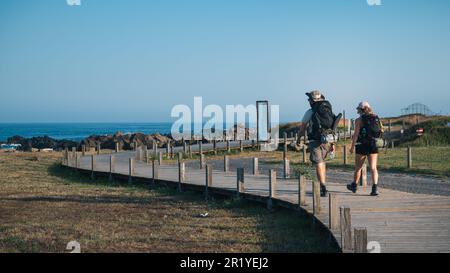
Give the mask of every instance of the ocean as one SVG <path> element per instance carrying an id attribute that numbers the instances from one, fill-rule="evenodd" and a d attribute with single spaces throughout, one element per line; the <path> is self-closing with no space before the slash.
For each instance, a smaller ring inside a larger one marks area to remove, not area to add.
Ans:
<path id="1" fill-rule="evenodd" d="M 65 139 L 77 141 L 81 140 L 91 135 L 98 135 L 113 134 L 119 131 L 123 133 L 134 133 L 139 132 L 147 134 L 156 133 L 166 134 L 170 133 L 172 123 L 168 122 L 163 122 L 159 123 L 0 123 L 0 141 L 6 141 L 8 137 L 11 137 L 17 135 L 28 138 L 38 136 L 44 136 L 46 135 L 55 139 Z"/>

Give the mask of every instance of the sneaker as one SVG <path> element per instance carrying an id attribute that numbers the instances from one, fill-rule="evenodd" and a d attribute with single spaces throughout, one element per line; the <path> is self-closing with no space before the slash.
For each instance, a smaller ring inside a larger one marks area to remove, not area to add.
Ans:
<path id="1" fill-rule="evenodd" d="M 354 183 L 348 184 L 347 183 L 347 188 L 348 190 L 354 192 L 352 193 L 356 193 L 357 189 L 357 187 L 358 187 L 356 183 L 352 182 Z"/>
<path id="2" fill-rule="evenodd" d="M 320 188 L 320 193 L 321 197 L 326 197 L 328 193 L 327 189 L 325 185 L 321 185 Z"/>
<path id="3" fill-rule="evenodd" d="M 377 185 L 373 185 L 372 188 L 372 190 L 370 194 L 372 196 L 378 196 L 379 194 L 377 190 Z"/>

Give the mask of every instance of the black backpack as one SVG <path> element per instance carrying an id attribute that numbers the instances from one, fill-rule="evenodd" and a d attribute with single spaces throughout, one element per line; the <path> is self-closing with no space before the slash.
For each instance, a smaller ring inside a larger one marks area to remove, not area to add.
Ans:
<path id="1" fill-rule="evenodd" d="M 329 101 L 324 100 L 322 101 L 315 102 L 312 106 L 313 115 L 311 121 L 311 132 L 309 137 L 310 139 L 319 140 L 321 139 L 321 135 L 328 131 L 332 131 L 335 124 L 336 116 L 333 114 L 332 107 Z"/>
<path id="2" fill-rule="evenodd" d="M 361 137 L 364 139 L 373 139 L 382 137 L 383 131 L 383 126 L 380 119 L 377 115 L 371 114 L 369 115 L 364 115 L 362 116 L 362 120 L 363 126 L 361 130 Z"/>

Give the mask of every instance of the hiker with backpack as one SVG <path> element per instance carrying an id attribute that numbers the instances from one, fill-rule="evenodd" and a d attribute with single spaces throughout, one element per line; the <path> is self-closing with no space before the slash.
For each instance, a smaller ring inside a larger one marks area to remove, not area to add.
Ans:
<path id="1" fill-rule="evenodd" d="M 377 161 L 378 159 L 378 148 L 384 147 L 384 140 L 382 139 L 383 131 L 383 126 L 379 117 L 373 113 L 371 106 L 368 102 L 365 101 L 360 103 L 356 109 L 360 117 L 355 120 L 355 130 L 352 141 L 350 153 L 355 153 L 355 166 L 354 179 L 353 183 L 347 185 L 347 189 L 355 193 L 356 193 L 358 187 L 357 182 L 360 180 L 362 167 L 367 157 L 372 177 L 372 190 L 370 194 L 372 196 L 376 196 L 379 194 L 377 189 L 378 179 Z"/>
<path id="2" fill-rule="evenodd" d="M 301 124 L 299 133 L 302 135 L 307 131 L 309 141 L 308 146 L 310 153 L 310 160 L 313 164 L 315 166 L 317 178 L 320 183 L 320 192 L 322 197 L 326 197 L 328 192 L 326 186 L 326 167 L 325 160 L 328 154 L 335 151 L 335 136 L 334 131 L 339 121 L 341 115 L 335 116 L 332 111 L 332 107 L 329 101 L 327 101 L 320 91 L 313 91 L 306 94 L 311 107 L 304 115 Z"/>

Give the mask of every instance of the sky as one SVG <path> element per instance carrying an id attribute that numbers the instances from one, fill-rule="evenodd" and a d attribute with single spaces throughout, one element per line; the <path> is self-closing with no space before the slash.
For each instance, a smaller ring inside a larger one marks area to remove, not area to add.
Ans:
<path id="1" fill-rule="evenodd" d="M 142 122 L 173 121 L 170 115 L 173 106 L 179 104 L 193 106 L 194 96 L 203 96 L 203 104 L 233 105 L 240 104 L 247 105 L 261 99 L 280 105 L 280 121 L 297 121 L 308 108 L 305 92 L 318 89 L 331 101 L 336 113 L 346 109 L 349 116 L 356 115 L 355 108 L 359 101 L 367 100 L 380 116 L 392 116 L 401 114 L 401 109 L 415 102 L 426 103 L 435 113 L 450 114 L 450 0 L 381 0 L 381 6 L 370 6 L 365 0 L 82 0 L 80 6 L 69 6 L 66 0 L 0 0 L 0 122 Z"/>

